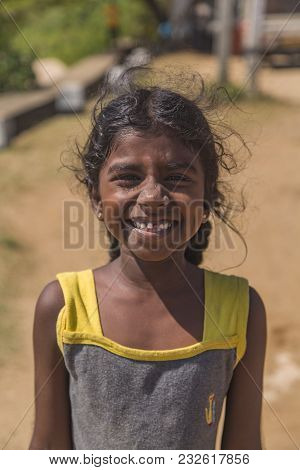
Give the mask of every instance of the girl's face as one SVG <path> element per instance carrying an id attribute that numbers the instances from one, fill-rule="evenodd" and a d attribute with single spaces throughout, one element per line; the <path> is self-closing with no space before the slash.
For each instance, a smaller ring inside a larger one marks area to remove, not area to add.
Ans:
<path id="1" fill-rule="evenodd" d="M 140 259 L 147 261 L 157 261 L 164 260 L 177 250 L 183 250 L 191 238 L 198 230 L 201 224 L 203 215 L 204 177 L 202 166 L 198 158 L 178 140 L 165 135 L 153 136 L 132 133 L 121 138 L 116 147 L 110 154 L 100 171 L 98 191 L 105 225 L 107 229 L 119 242 L 121 251 L 128 250 Z"/>

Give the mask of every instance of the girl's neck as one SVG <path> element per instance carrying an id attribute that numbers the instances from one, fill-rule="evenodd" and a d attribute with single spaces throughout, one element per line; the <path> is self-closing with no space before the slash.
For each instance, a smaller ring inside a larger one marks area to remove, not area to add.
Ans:
<path id="1" fill-rule="evenodd" d="M 192 265 L 185 259 L 183 250 L 174 252 L 171 256 L 164 260 L 160 261 L 145 261 L 136 257 L 129 251 L 121 250 L 121 254 L 112 264 L 118 273 L 118 277 L 120 281 L 136 289 L 151 292 L 155 291 L 164 292 L 175 292 L 183 287 L 187 285 L 187 280 L 190 276 L 191 272 L 195 270 L 195 266 Z"/>

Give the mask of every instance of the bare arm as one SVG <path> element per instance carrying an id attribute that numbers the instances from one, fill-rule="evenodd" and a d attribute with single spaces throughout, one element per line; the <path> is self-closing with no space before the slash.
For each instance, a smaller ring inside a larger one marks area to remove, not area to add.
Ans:
<path id="1" fill-rule="evenodd" d="M 266 326 L 266 314 L 264 305 L 258 293 L 252 288 L 250 288 L 250 303 L 247 333 L 247 348 L 244 356 L 235 368 L 228 392 L 226 404 L 226 410 L 222 440 L 222 449 L 262 449 L 261 432 L 261 421 L 263 377 L 267 333 Z"/>
<path id="2" fill-rule="evenodd" d="M 33 340 L 35 371 L 35 418 L 34 429 L 29 449 L 72 449 L 70 409 L 69 396 L 69 379 L 68 372 L 65 366 L 62 354 L 57 344 L 56 335 L 56 321 L 60 310 L 64 305 L 64 300 L 62 291 L 58 281 L 53 281 L 44 288 L 39 297 L 36 305 L 33 332 Z"/>

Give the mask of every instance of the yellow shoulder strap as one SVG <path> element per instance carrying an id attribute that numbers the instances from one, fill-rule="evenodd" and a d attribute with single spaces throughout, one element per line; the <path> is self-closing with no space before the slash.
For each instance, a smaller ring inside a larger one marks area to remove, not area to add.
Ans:
<path id="1" fill-rule="evenodd" d="M 227 275 L 207 270 L 205 270 L 205 332 L 206 340 L 215 341 L 226 342 L 226 338 L 237 335 L 238 338 L 236 366 L 244 354 L 246 349 L 246 341 L 247 325 L 249 309 L 249 287 L 247 279 L 232 275 Z"/>
<path id="2" fill-rule="evenodd" d="M 57 329 L 56 327 L 58 345 L 63 353 L 63 332 L 66 331 L 69 333 L 78 333 L 83 336 L 86 334 L 101 333 L 96 293 L 94 292 L 95 288 L 92 270 L 89 269 L 77 272 L 68 272 L 58 273 L 56 276 L 61 286 L 64 296 L 65 304 L 59 314 L 57 321 Z"/>

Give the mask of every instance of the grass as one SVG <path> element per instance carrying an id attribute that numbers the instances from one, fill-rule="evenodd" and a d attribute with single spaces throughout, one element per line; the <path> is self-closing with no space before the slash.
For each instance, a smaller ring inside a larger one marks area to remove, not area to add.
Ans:
<path id="1" fill-rule="evenodd" d="M 208 86 L 209 89 L 218 91 L 220 97 L 222 102 L 222 92 L 224 101 L 229 100 L 229 101 L 238 102 L 257 102 L 269 104 L 276 103 L 281 103 L 281 100 L 273 96 L 260 91 L 254 94 L 250 93 L 244 86 L 242 87 L 238 85 L 233 82 L 229 82 L 222 84 L 215 82 L 211 82 Z"/>
<path id="2" fill-rule="evenodd" d="M 9 233 L 2 233 L 0 236 L 0 253 L 2 261 L 0 271 L 0 294 L 1 298 L 0 309 L 0 365 L 3 365 L 5 358 L 18 349 L 18 325 L 15 324 L 14 317 L 12 314 L 14 300 L 16 295 L 17 287 L 14 282 L 15 274 L 16 272 L 20 272 L 24 261 L 24 245 L 17 239 Z"/>
<path id="3" fill-rule="evenodd" d="M 11 251 L 18 251 L 22 249 L 23 247 L 21 243 L 17 240 L 14 238 L 10 236 L 0 235 L 0 246 Z"/>

